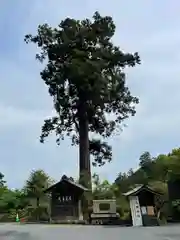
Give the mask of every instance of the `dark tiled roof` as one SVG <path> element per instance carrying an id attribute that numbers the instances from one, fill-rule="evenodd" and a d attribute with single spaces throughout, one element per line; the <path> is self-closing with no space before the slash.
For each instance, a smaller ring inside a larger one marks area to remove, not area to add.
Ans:
<path id="1" fill-rule="evenodd" d="M 133 189 L 123 194 L 125 196 L 134 196 L 138 194 L 140 192 L 144 190 L 145 190 L 152 193 L 156 195 L 160 195 L 162 194 L 158 192 L 153 190 L 153 189 L 146 185 L 147 186 L 143 185 L 138 185 L 140 186 L 137 186 Z"/>
<path id="2" fill-rule="evenodd" d="M 88 191 L 89 190 L 82 185 L 78 183 L 74 182 L 72 178 L 68 178 L 68 177 L 64 175 L 59 182 L 58 182 L 51 186 L 47 189 L 46 188 L 45 192 L 50 192 L 52 189 L 60 184 L 62 183 L 60 182 L 65 182 L 70 184 L 76 187 L 77 188 L 78 188 L 84 191 Z"/>

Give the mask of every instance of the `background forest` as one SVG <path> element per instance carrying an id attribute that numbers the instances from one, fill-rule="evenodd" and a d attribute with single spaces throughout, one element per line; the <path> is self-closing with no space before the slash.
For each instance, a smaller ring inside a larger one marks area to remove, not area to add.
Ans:
<path id="1" fill-rule="evenodd" d="M 130 214 L 129 205 L 123 194 L 125 192 L 139 184 L 149 184 L 153 189 L 163 193 L 163 198 L 166 203 L 168 200 L 167 181 L 170 179 L 180 179 L 180 148 L 177 149 L 173 149 L 168 155 L 161 154 L 156 157 L 151 156 L 150 152 L 144 152 L 139 159 L 139 169 L 135 171 L 131 169 L 126 173 L 120 172 L 112 184 L 106 180 L 101 180 L 97 174 L 94 174 L 92 178 L 93 184 L 93 199 L 116 198 L 117 200 L 117 210 L 120 214 L 121 219 L 128 219 Z M 32 171 L 23 188 L 14 190 L 9 189 L 2 172 L 0 175 L 0 221 L 15 221 L 16 212 L 18 212 L 20 217 L 30 221 L 39 220 L 48 220 L 48 196 L 44 194 L 44 190 L 53 183 L 52 178 L 42 170 L 35 171 Z M 163 215 L 167 220 L 169 213 L 167 204 L 164 204 L 161 210 Z M 179 203 L 173 205 L 177 212 L 179 212 Z"/>

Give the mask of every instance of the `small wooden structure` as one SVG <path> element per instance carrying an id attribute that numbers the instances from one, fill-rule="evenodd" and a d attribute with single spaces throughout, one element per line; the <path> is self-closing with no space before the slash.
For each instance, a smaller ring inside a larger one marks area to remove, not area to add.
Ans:
<path id="1" fill-rule="evenodd" d="M 88 191 L 88 189 L 81 185 L 77 183 L 76 183 L 70 178 L 64 175 L 59 182 L 58 182 L 47 189 L 46 188 L 45 193 L 50 193 L 50 216 L 52 221 L 65 220 L 83 220 L 83 216 L 81 208 L 81 200 L 82 196 L 85 191 Z"/>
<path id="2" fill-rule="evenodd" d="M 124 194 L 123 195 L 129 198 L 132 220 L 133 226 L 143 226 L 158 225 L 157 216 L 155 209 L 155 204 L 157 200 L 161 195 L 160 193 L 153 190 L 148 186 L 142 185 L 140 185 Z"/>
<path id="3" fill-rule="evenodd" d="M 169 207 L 169 218 L 173 220 L 171 221 L 175 221 L 179 222 L 180 220 L 180 213 L 178 207 L 179 207 L 180 199 L 180 179 L 176 178 L 178 179 L 172 179 L 168 181 L 168 193 L 169 199 L 168 203 Z"/>

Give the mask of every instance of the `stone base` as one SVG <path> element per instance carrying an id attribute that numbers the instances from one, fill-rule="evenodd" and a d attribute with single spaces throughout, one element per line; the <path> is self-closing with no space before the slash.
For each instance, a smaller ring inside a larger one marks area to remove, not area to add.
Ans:
<path id="1" fill-rule="evenodd" d="M 52 219 L 51 224 L 80 224 L 84 225 L 87 223 L 83 220 L 53 220 Z"/>

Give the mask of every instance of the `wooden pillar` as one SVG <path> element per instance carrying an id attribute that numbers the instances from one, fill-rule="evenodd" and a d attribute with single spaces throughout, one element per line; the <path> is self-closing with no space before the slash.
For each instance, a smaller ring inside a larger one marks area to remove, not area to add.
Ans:
<path id="1" fill-rule="evenodd" d="M 52 200 L 52 193 L 49 197 L 49 221 L 51 224 L 52 220 L 51 216 L 52 210 L 52 205 L 51 207 L 52 203 L 51 204 Z"/>
<path id="2" fill-rule="evenodd" d="M 50 219 L 49 217 L 50 224 L 52 221 L 52 192 L 49 197 L 50 197 L 49 202 L 49 215 Z"/>
<path id="3" fill-rule="evenodd" d="M 83 220 L 82 208 L 81 203 L 82 205 L 81 200 L 80 198 L 78 201 L 78 210 L 79 220 Z"/>

